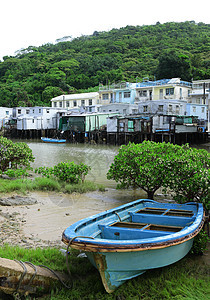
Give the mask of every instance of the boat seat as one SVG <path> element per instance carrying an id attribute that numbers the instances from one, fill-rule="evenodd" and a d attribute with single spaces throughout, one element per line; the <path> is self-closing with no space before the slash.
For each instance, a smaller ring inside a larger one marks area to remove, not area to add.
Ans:
<path id="1" fill-rule="evenodd" d="M 179 215 L 177 216 L 172 215 L 168 215 L 166 211 L 165 214 L 161 214 L 155 213 L 156 214 L 150 213 L 149 214 L 147 209 L 144 214 L 143 209 L 140 213 L 138 212 L 130 212 L 131 221 L 135 223 L 145 223 L 145 222 L 154 224 L 158 225 L 177 226 L 184 227 L 188 225 L 194 221 L 195 220 L 195 216 L 193 215 L 189 217 Z"/>
<path id="2" fill-rule="evenodd" d="M 116 222 L 110 225 L 98 225 L 101 231 L 102 237 L 102 238 L 111 239 L 129 240 L 138 239 L 143 239 L 161 236 L 164 236 L 170 234 L 173 232 L 181 231 L 182 227 L 172 226 L 168 226 L 142 223 L 142 224 L 130 222 Z"/>
<path id="3" fill-rule="evenodd" d="M 179 217 L 189 217 L 189 218 L 193 216 L 194 215 L 193 211 L 177 209 L 171 209 L 161 208 L 147 207 L 143 207 L 145 208 L 141 209 L 135 213 L 141 214 L 145 214 L 160 215 L 174 216 Z"/>

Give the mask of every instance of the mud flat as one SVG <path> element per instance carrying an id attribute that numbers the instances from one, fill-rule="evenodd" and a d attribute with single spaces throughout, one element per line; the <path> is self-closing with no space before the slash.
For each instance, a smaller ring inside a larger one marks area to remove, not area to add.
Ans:
<path id="1" fill-rule="evenodd" d="M 68 194 L 48 192 L 34 192 L 24 196 L 14 195 L 0 196 L 0 244 L 1 246 L 6 243 L 10 245 L 17 245 L 26 248 L 49 247 L 62 247 L 64 246 L 61 240 L 62 233 L 66 227 L 81 219 L 118 206 L 140 198 L 146 198 L 146 195 L 139 191 L 127 190 L 117 190 L 109 188 L 104 192 L 94 192 L 83 194 Z"/>

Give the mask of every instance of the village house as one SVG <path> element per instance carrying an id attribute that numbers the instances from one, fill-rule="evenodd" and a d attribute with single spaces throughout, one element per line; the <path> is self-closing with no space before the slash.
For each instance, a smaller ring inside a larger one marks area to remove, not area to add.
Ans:
<path id="1" fill-rule="evenodd" d="M 207 130 L 210 134 L 210 79 L 205 79 L 207 80 L 197 80 L 192 82 L 192 85 L 193 89 L 190 95 L 190 99 L 189 102 L 190 104 L 189 109 L 191 114 L 201 116 L 201 117 L 204 122 L 204 127 L 206 126 Z M 206 122 L 207 123 L 207 127 L 206 124 Z"/>
<path id="2" fill-rule="evenodd" d="M 128 103 L 133 104 L 135 99 L 135 95 L 136 93 L 135 91 L 136 83 L 122 82 L 117 84 L 105 85 L 106 86 L 100 85 L 99 88 L 99 92 L 100 104 L 105 105 L 112 103 Z"/>
<path id="3" fill-rule="evenodd" d="M 188 101 L 190 98 L 190 94 L 192 90 L 192 83 L 183 81 L 182 82 L 180 78 L 173 78 L 171 79 L 163 79 L 155 81 L 152 81 L 146 80 L 142 82 L 136 84 L 136 93 L 135 102 L 139 103 L 137 102 L 152 100 L 170 100 L 168 99 L 184 100 Z"/>
<path id="4" fill-rule="evenodd" d="M 19 107 L 13 109 L 13 118 L 17 118 L 17 130 L 35 130 L 54 129 L 58 129 L 59 124 L 59 120 L 62 115 L 65 114 L 65 110 L 57 108 L 45 107 Z"/>
<path id="5" fill-rule="evenodd" d="M 128 115 L 138 113 L 138 106 L 136 104 L 124 103 L 110 103 L 112 104 L 103 105 L 98 108 L 98 111 L 102 113 L 108 113 L 115 112 L 122 115 Z"/>
<path id="6" fill-rule="evenodd" d="M 187 104 L 186 100 L 185 100 L 165 99 L 163 100 L 147 100 L 138 102 L 138 113 L 141 114 L 150 114 L 154 115 L 159 114 L 178 115 L 185 115 L 186 113 L 186 104 Z"/>
<path id="7" fill-rule="evenodd" d="M 74 109 L 78 109 L 81 107 L 85 107 L 99 104 L 99 93 L 97 92 L 92 92 L 88 93 L 73 94 L 65 95 L 61 95 L 51 99 L 53 109 L 54 108 L 64 108 L 70 110 Z"/>
<path id="8" fill-rule="evenodd" d="M 12 108 L 2 107 L 0 107 L 0 130 L 6 125 L 12 115 Z"/>

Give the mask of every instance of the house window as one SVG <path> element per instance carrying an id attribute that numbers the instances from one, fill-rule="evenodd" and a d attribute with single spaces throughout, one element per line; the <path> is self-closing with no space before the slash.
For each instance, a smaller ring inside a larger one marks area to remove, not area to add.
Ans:
<path id="1" fill-rule="evenodd" d="M 200 104 L 200 98 L 196 98 L 196 104 Z"/>
<path id="2" fill-rule="evenodd" d="M 122 92 L 119 92 L 119 102 L 121 102 L 122 98 Z"/>
<path id="3" fill-rule="evenodd" d="M 46 112 L 49 113 L 49 109 L 47 109 Z"/>
<path id="4" fill-rule="evenodd" d="M 159 94 L 160 99 L 163 99 L 163 89 L 160 89 Z"/>
<path id="5" fill-rule="evenodd" d="M 92 105 L 92 99 L 89 99 L 89 105 Z"/>
<path id="6" fill-rule="evenodd" d="M 18 114 L 21 114 L 21 109 L 18 109 Z"/>
<path id="7" fill-rule="evenodd" d="M 203 114 L 205 111 L 205 107 L 202 107 L 201 109 Z"/>
<path id="8" fill-rule="evenodd" d="M 143 106 L 143 112 L 147 112 L 148 110 L 148 106 Z"/>
<path id="9" fill-rule="evenodd" d="M 124 98 L 130 98 L 131 94 L 130 92 L 124 92 Z"/>
<path id="10" fill-rule="evenodd" d="M 32 119 L 32 123 L 34 123 L 34 119 Z"/>
<path id="11" fill-rule="evenodd" d="M 39 109 L 39 113 L 41 113 L 41 109 Z"/>
<path id="12" fill-rule="evenodd" d="M 123 115 L 126 115 L 126 109 L 123 109 Z"/>
<path id="13" fill-rule="evenodd" d="M 142 90 L 139 92 L 139 96 L 142 97 L 146 97 L 147 95 L 147 90 Z"/>
<path id="14" fill-rule="evenodd" d="M 102 99 L 104 100 L 108 100 L 109 98 L 109 96 L 107 92 L 106 94 L 102 94 Z"/>
<path id="15" fill-rule="evenodd" d="M 30 110 L 28 109 L 26 109 L 26 114 L 29 114 Z"/>
<path id="16" fill-rule="evenodd" d="M 75 99 L 73 102 L 73 106 L 76 107 L 77 105 L 77 101 Z"/>
<path id="17" fill-rule="evenodd" d="M 32 112 L 34 113 L 35 111 L 33 108 Z"/>
<path id="18" fill-rule="evenodd" d="M 169 112 L 172 112 L 172 105 L 169 104 Z"/>
<path id="19" fill-rule="evenodd" d="M 69 101 L 66 101 L 66 107 L 69 107 L 70 106 Z"/>
<path id="20" fill-rule="evenodd" d="M 174 95 L 174 88 L 166 88 L 166 95 Z"/>
<path id="21" fill-rule="evenodd" d="M 180 113 L 180 109 L 179 105 L 176 105 L 176 114 L 179 114 Z"/>
<path id="22" fill-rule="evenodd" d="M 62 107 L 62 101 L 59 102 L 59 107 Z"/>
<path id="23" fill-rule="evenodd" d="M 54 107 L 57 107 L 57 102 L 54 102 Z"/>
<path id="24" fill-rule="evenodd" d="M 193 112 L 196 113 L 196 108 L 197 107 L 193 106 Z"/>
<path id="25" fill-rule="evenodd" d="M 163 112 L 163 105 L 158 105 L 158 110 L 159 112 Z"/>
<path id="26" fill-rule="evenodd" d="M 182 98 L 182 88 L 180 88 L 180 98 Z"/>
<path id="27" fill-rule="evenodd" d="M 85 100 L 81 100 L 81 106 L 85 106 Z"/>
<path id="28" fill-rule="evenodd" d="M 9 111 L 6 111 L 6 115 L 9 115 Z"/>

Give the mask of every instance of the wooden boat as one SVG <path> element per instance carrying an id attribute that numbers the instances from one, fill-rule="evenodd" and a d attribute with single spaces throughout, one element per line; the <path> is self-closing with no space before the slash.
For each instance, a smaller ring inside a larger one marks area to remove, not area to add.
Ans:
<path id="1" fill-rule="evenodd" d="M 193 242 L 193 238 L 198 234 L 202 227 L 204 222 L 204 212 L 202 204 L 192 202 L 184 204 L 158 203 L 152 200 L 144 199 L 140 199 L 135 201 L 90 217 L 80 221 L 68 227 L 63 233 L 62 240 L 70 247 L 84 251 L 92 264 L 99 270 L 104 287 L 108 293 L 112 292 L 127 280 L 137 276 L 149 269 L 157 268 L 169 265 L 183 258 L 190 250 Z"/>
<path id="2" fill-rule="evenodd" d="M 41 137 L 41 140 L 46 143 L 66 143 L 66 139 L 62 139 L 50 138 Z"/>

